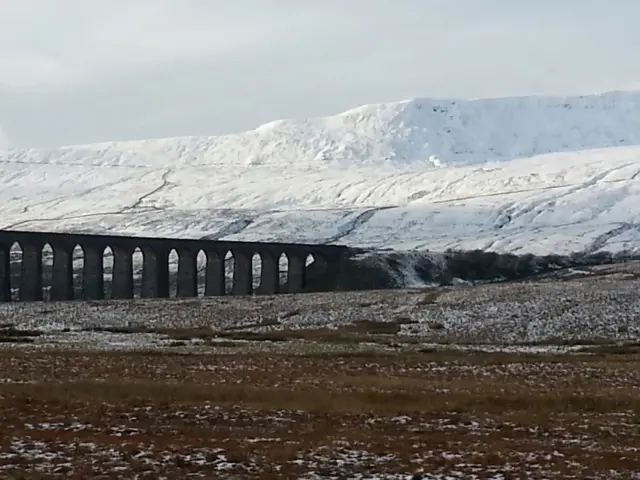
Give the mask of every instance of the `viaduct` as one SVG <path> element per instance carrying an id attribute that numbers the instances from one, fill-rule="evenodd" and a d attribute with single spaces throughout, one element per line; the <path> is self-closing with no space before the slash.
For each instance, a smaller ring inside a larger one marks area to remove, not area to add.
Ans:
<path id="1" fill-rule="evenodd" d="M 104 235 L 12 231 L 0 230 L 0 302 L 12 301 L 12 289 L 18 288 L 20 301 L 43 301 L 43 251 L 48 244 L 53 252 L 50 299 L 60 301 L 77 299 L 96 300 L 105 299 L 103 255 L 108 247 L 113 254 L 113 265 L 110 297 L 116 299 L 130 299 L 134 297 L 133 254 L 138 248 L 142 255 L 142 280 L 139 295 L 144 298 L 165 298 L 170 296 L 169 254 L 174 249 L 178 256 L 177 288 L 176 295 L 180 297 L 198 297 L 197 257 L 202 251 L 206 257 L 204 295 L 209 296 L 232 295 L 291 293 L 304 291 L 307 270 L 306 261 L 309 255 L 313 255 L 315 268 L 336 266 L 355 251 L 345 246 L 251 242 L 235 242 L 187 239 L 156 238 Z M 73 256 L 79 246 L 82 251 L 82 286 L 80 296 L 74 287 Z M 11 249 L 16 243 L 23 252 L 18 278 L 12 274 Z M 226 291 L 225 259 L 230 251 L 233 257 L 233 285 L 230 291 Z M 253 256 L 260 255 L 261 269 L 259 286 L 254 290 L 253 273 Z M 288 259 L 287 281 L 285 285 L 280 284 L 279 259 L 284 254 Z"/>

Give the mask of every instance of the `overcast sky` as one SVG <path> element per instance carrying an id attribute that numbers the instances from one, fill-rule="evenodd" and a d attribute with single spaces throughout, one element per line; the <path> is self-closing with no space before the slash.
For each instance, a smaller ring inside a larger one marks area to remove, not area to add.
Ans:
<path id="1" fill-rule="evenodd" d="M 5 136 L 13 147 L 40 146 L 197 134 L 222 134 L 250 128 L 277 118 L 332 114 L 361 104 L 399 100 L 410 97 L 477 97 L 556 93 L 582 93 L 640 87 L 640 0 L 0 0 L 0 148 Z"/>

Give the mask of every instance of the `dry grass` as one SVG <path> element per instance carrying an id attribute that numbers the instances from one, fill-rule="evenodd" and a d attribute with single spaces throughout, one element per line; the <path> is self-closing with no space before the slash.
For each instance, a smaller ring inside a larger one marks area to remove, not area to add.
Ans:
<path id="1" fill-rule="evenodd" d="M 10 384 L 2 387 L 5 396 L 13 396 L 21 401 L 27 399 L 68 405 L 105 403 L 117 405 L 152 402 L 180 405 L 208 402 L 221 406 L 241 405 L 261 409 L 277 408 L 323 414 L 368 413 L 384 414 L 395 413 L 402 414 L 452 412 L 470 414 L 498 413 L 505 410 L 530 416 L 547 415 L 554 412 L 573 413 L 606 413 L 623 410 L 640 411 L 640 397 L 631 389 L 623 391 L 609 389 L 597 392 L 580 392 L 570 389 L 553 392 L 531 392 L 526 389 L 514 389 L 507 382 L 462 388 L 454 382 L 437 386 L 441 390 L 456 386 L 458 390 L 434 394 L 417 379 L 380 379 L 375 376 L 364 375 L 345 378 L 336 378 L 331 382 L 338 391 L 329 396 L 323 386 L 311 386 L 292 389 L 286 386 L 267 389 L 259 385 L 203 385 L 196 383 L 165 384 L 143 380 L 70 381 L 62 384 Z M 428 403 L 424 397 L 431 393 Z"/>
<path id="2" fill-rule="evenodd" d="M 414 304 L 422 306 L 436 304 L 438 299 L 445 291 L 441 289 L 425 289 L 420 292 L 420 298 Z"/>
<path id="3" fill-rule="evenodd" d="M 197 339 L 207 341 L 215 341 L 215 345 L 220 346 L 220 340 L 264 342 L 284 342 L 298 340 L 304 340 L 312 342 L 345 344 L 364 343 L 379 343 L 386 344 L 398 342 L 397 335 L 400 331 L 402 324 L 410 323 L 410 320 L 400 317 L 396 321 L 388 322 L 365 320 L 356 321 L 352 324 L 340 326 L 336 328 L 290 329 L 265 330 L 257 331 L 245 329 L 231 329 L 223 330 L 206 327 L 173 328 L 159 327 L 147 327 L 142 325 L 127 327 L 95 327 L 85 330 L 96 332 L 123 334 L 137 334 L 144 333 L 161 335 L 176 342 L 182 342 Z M 411 338 L 407 338 L 407 342 L 413 341 Z M 236 342 L 233 346 L 239 346 Z"/>
<path id="4" fill-rule="evenodd" d="M 578 352 L 589 353 L 600 355 L 618 355 L 629 356 L 634 355 L 640 360 L 640 342 L 631 342 L 624 344 L 606 344 L 587 346 L 580 348 Z"/>
<path id="5" fill-rule="evenodd" d="M 21 329 L 16 328 L 11 324 L 7 323 L 7 324 L 0 325 L 0 343 L 33 343 L 33 338 L 42 335 L 42 332 L 37 330 Z"/>
<path id="6" fill-rule="evenodd" d="M 379 355 L 197 355 L 150 352 L 108 353 L 9 351 L 0 353 L 0 476 L 4 478 L 186 478 L 191 475 L 209 478 L 396 478 L 419 470 L 462 478 L 487 478 L 491 473 L 506 472 L 514 478 L 630 478 L 631 472 L 639 470 L 640 373 L 637 367 L 638 355 L 607 351 L 569 356 L 543 357 L 504 354 L 444 352 Z M 367 332 L 379 326 L 365 322 L 357 327 Z"/>

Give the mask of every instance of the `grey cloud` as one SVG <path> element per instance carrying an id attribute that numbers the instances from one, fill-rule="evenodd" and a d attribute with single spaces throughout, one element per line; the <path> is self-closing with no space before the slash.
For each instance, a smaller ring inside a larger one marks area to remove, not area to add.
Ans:
<path id="1" fill-rule="evenodd" d="M 6 133 L 3 129 L 1 125 L 0 128 L 0 150 L 10 149 L 11 145 L 11 144 L 8 137 Z"/>

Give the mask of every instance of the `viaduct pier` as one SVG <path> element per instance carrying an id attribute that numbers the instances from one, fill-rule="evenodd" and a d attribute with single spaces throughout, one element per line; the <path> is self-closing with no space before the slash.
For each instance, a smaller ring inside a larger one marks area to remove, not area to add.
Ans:
<path id="1" fill-rule="evenodd" d="M 177 274 L 175 295 L 179 297 L 197 297 L 199 289 L 198 259 L 204 263 L 204 296 L 292 293 L 305 291 L 309 256 L 313 258 L 314 270 L 337 266 L 355 251 L 345 246 L 255 242 L 240 242 L 188 239 L 155 238 L 108 235 L 13 231 L 2 230 L 0 234 L 0 301 L 43 301 L 44 278 L 50 281 L 48 299 L 55 301 L 80 299 L 87 300 L 100 300 L 105 298 L 105 277 L 109 277 L 111 287 L 108 298 L 130 299 L 135 297 L 134 256 L 138 256 L 142 271 L 138 295 L 143 298 L 165 298 L 171 296 L 169 254 L 177 255 Z M 112 257 L 111 273 L 107 274 L 104 267 L 106 255 Z M 255 286 L 254 273 L 256 258 L 259 263 L 259 283 Z M 280 266 L 284 256 L 288 265 L 284 282 Z M 43 252 L 52 252 L 52 261 L 43 261 Z M 229 269 L 232 269 L 232 283 L 228 284 Z M 43 270 L 43 263 L 49 271 L 47 276 Z"/>

